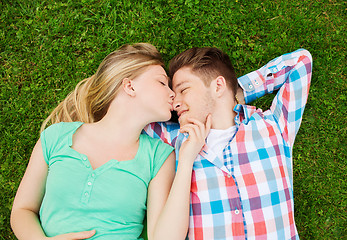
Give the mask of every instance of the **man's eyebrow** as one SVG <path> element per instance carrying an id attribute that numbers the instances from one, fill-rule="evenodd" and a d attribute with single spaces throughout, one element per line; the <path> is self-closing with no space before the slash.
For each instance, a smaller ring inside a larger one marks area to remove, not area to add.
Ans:
<path id="1" fill-rule="evenodd" d="M 189 82 L 185 81 L 183 81 L 179 83 L 174 87 L 177 88 L 178 88 L 183 85 Z"/>

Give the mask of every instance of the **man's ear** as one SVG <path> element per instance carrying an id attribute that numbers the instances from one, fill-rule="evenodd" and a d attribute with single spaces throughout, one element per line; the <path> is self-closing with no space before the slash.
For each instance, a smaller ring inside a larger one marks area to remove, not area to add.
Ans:
<path id="1" fill-rule="evenodd" d="M 218 76 L 218 77 L 214 79 L 211 83 L 211 86 L 213 90 L 217 97 L 218 97 L 222 96 L 225 91 L 226 91 L 227 87 L 225 78 L 222 76 Z"/>
<path id="2" fill-rule="evenodd" d="M 133 82 L 132 80 L 128 78 L 124 78 L 122 81 L 122 87 L 125 93 L 132 97 L 134 97 L 136 94 L 134 89 Z"/>

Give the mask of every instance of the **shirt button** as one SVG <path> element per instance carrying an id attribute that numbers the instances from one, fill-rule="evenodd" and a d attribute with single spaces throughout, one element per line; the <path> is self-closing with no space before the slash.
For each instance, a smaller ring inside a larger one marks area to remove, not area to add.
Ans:
<path id="1" fill-rule="evenodd" d="M 87 197 L 89 195 L 88 192 L 86 192 L 83 194 Z"/>
<path id="2" fill-rule="evenodd" d="M 237 215 L 239 214 L 239 210 L 237 208 L 235 211 L 236 216 Z"/>
<path id="3" fill-rule="evenodd" d="M 94 178 L 95 176 L 95 174 L 93 172 L 91 176 Z"/>
<path id="4" fill-rule="evenodd" d="M 259 85 L 259 82 L 257 81 L 255 81 L 255 85 Z"/>
<path id="5" fill-rule="evenodd" d="M 228 174 L 227 177 L 230 178 L 231 178 L 231 174 Z"/>
<path id="6" fill-rule="evenodd" d="M 254 87 L 251 85 L 249 85 L 249 89 L 252 89 Z"/>
<path id="7" fill-rule="evenodd" d="M 86 183 L 90 186 L 93 184 L 90 182 Z"/>
<path id="8" fill-rule="evenodd" d="M 87 159 L 84 155 L 82 158 L 85 162 Z"/>

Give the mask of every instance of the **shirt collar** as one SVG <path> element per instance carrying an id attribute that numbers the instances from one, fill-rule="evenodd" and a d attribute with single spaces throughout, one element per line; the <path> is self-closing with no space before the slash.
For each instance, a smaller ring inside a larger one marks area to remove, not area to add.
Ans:
<path id="1" fill-rule="evenodd" d="M 207 160 L 213 164 L 218 168 L 227 173 L 228 174 L 230 174 L 229 170 L 228 170 L 224 164 L 224 159 L 219 159 L 217 155 L 214 152 L 210 151 L 209 150 L 208 146 L 205 144 L 196 159 L 196 160 L 201 161 L 202 159 L 206 159 Z"/>
<path id="2" fill-rule="evenodd" d="M 239 126 L 242 122 L 245 124 L 247 124 L 249 120 L 252 115 L 252 114 L 256 112 L 256 107 L 247 105 L 236 104 L 238 105 L 235 105 L 234 110 L 237 114 L 234 120 L 236 125 Z"/>

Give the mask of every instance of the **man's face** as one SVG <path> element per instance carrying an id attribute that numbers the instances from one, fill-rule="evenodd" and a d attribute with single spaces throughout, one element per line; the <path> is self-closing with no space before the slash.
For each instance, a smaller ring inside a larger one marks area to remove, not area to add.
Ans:
<path id="1" fill-rule="evenodd" d="M 192 72 L 190 67 L 183 67 L 176 72 L 173 77 L 172 82 L 172 88 L 175 93 L 174 104 L 173 102 L 174 109 L 177 113 L 179 122 L 181 126 L 182 126 L 188 123 L 187 118 L 194 118 L 204 123 L 208 114 L 213 112 L 214 106 L 214 102 L 211 96 L 211 91 L 210 87 L 206 87 L 202 79 L 197 75 Z"/>

